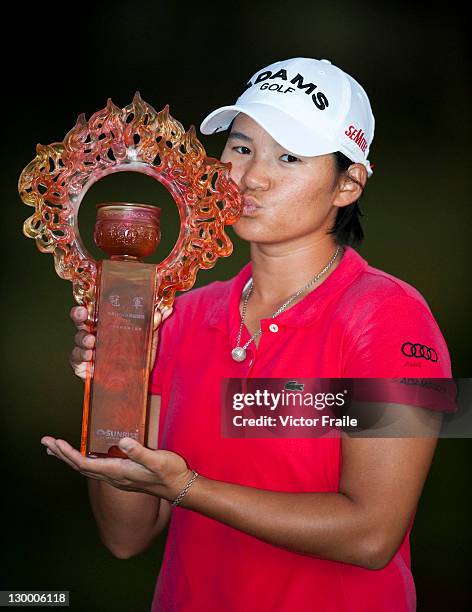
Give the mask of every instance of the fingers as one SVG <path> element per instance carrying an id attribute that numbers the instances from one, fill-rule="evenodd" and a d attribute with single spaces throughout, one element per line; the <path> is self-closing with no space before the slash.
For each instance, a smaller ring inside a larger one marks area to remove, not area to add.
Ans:
<path id="1" fill-rule="evenodd" d="M 167 451 L 153 451 L 144 447 L 135 440 L 128 438 L 121 439 L 119 447 L 127 452 L 128 458 L 92 458 L 84 456 L 64 440 L 46 436 L 41 439 L 41 443 L 47 448 L 47 452 L 59 459 L 76 471 L 89 478 L 103 481 L 121 490 L 147 493 L 171 499 L 175 498 L 188 480 L 188 470 L 182 458 L 174 453 Z M 169 473 L 172 477 L 173 487 L 164 486 L 162 470 L 169 464 L 169 457 L 178 462 L 177 477 L 175 477 L 176 469 L 172 468 Z"/>
<path id="2" fill-rule="evenodd" d="M 59 459 L 60 459 L 70 467 L 76 471 L 78 471 L 78 467 L 67 457 L 63 454 L 55 439 L 50 437 L 43 437 L 41 442 L 47 449 L 47 453 L 54 456 Z"/>
<path id="3" fill-rule="evenodd" d="M 87 364 L 91 362 L 93 358 L 93 349 L 95 346 L 95 336 L 84 330 L 79 330 L 76 334 L 74 340 L 76 345 L 72 351 L 69 360 L 71 366 L 75 374 L 84 381 L 87 375 Z M 86 309 L 79 307 L 71 310 L 83 310 L 86 314 Z"/>
<path id="4" fill-rule="evenodd" d="M 155 309 L 154 313 L 153 328 L 155 332 L 160 325 L 164 321 L 171 315 L 173 311 L 173 307 L 172 306 L 168 307 L 163 307 Z"/>
<path id="5" fill-rule="evenodd" d="M 173 310 L 173 306 L 169 306 L 171 307 L 163 307 L 162 310 L 162 321 L 164 321 L 172 314 Z"/>
<path id="6" fill-rule="evenodd" d="M 88 318 L 88 312 L 86 308 L 82 306 L 77 306 L 72 308 L 70 312 L 70 316 L 75 326 L 79 329 L 85 329 L 85 324 Z"/>
<path id="7" fill-rule="evenodd" d="M 81 306 L 77 306 L 72 308 L 70 312 L 70 316 L 75 326 L 80 330 L 85 330 L 86 328 L 85 324 L 88 319 L 88 312 L 86 308 Z M 158 329 L 156 328 L 171 315 L 173 311 L 173 307 L 164 306 L 160 308 L 155 309 L 154 314 L 154 318 L 153 325 L 154 329 Z"/>
<path id="8" fill-rule="evenodd" d="M 75 470 L 88 477 L 103 480 L 107 480 L 107 474 L 103 473 L 103 468 L 113 468 L 109 459 L 105 464 L 103 459 L 93 459 L 85 457 L 64 440 L 59 440 L 46 436 L 41 439 L 41 443 L 46 446 L 48 454 L 50 454 L 61 460 Z"/>
<path id="9" fill-rule="evenodd" d="M 93 367 L 91 363 L 93 356 L 93 351 L 90 349 L 80 349 L 79 347 L 75 347 L 72 352 L 69 361 L 70 365 L 76 376 L 77 376 L 83 380 L 86 380 L 88 368 Z"/>
<path id="10" fill-rule="evenodd" d="M 88 364 L 93 360 L 93 350 L 95 347 L 96 340 L 95 336 L 88 332 L 86 322 L 88 319 L 88 313 L 86 308 L 81 306 L 71 308 L 70 317 L 79 331 L 75 335 L 75 346 L 71 353 L 69 360 L 72 369 L 76 376 L 86 381 Z M 154 311 L 153 328 L 154 332 L 156 332 L 160 325 L 164 321 L 173 313 L 173 306 L 167 307 L 165 306 Z M 153 337 L 152 359 L 153 364 L 158 340 L 158 334 L 155 333 Z"/>
<path id="11" fill-rule="evenodd" d="M 127 459 L 115 458 L 90 458 L 83 455 L 64 440 L 57 440 L 46 436 L 41 441 L 47 448 L 48 454 L 52 454 L 76 471 L 90 479 L 100 480 L 122 490 L 148 492 L 146 487 L 153 483 L 149 476 L 154 476 L 149 470 L 141 465 Z"/>
<path id="12" fill-rule="evenodd" d="M 146 448 L 136 441 L 130 438 L 122 438 L 118 444 L 121 450 L 122 450 L 127 454 L 128 458 L 146 468 L 152 472 L 154 467 L 156 467 L 156 455 L 155 451 Z"/>
<path id="13" fill-rule="evenodd" d="M 93 365 L 90 364 L 90 362 L 82 362 L 77 364 L 70 362 L 72 368 L 75 375 L 81 379 L 82 381 L 86 381 L 89 368 L 91 368 L 90 375 L 94 374 L 93 373 Z"/>
<path id="14" fill-rule="evenodd" d="M 83 474 L 87 472 L 88 467 L 87 462 L 93 462 L 94 460 L 86 458 L 83 455 L 64 440 L 56 440 L 55 445 L 61 459 L 76 470 L 81 472 Z"/>
<path id="15" fill-rule="evenodd" d="M 95 336 L 91 334 L 84 330 L 79 330 L 75 335 L 74 339 L 76 346 L 85 349 L 91 349 L 95 347 Z"/>

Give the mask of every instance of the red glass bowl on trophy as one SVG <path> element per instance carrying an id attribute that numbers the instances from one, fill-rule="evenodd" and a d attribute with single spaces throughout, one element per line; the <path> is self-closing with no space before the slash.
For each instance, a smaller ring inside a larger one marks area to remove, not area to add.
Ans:
<path id="1" fill-rule="evenodd" d="M 149 439 L 148 387 L 154 313 L 156 309 L 172 305 L 176 292 L 190 289 L 194 284 L 198 269 L 213 267 L 217 259 L 231 254 L 233 245 L 223 229 L 238 219 L 243 209 L 238 188 L 229 176 L 229 165 L 207 156 L 192 127 L 186 132 L 180 123 L 170 116 L 166 107 L 158 113 L 137 94 L 130 105 L 121 110 L 109 100 L 105 109 L 96 113 L 87 121 L 83 114 L 61 144 L 38 145 L 36 158 L 22 171 L 19 182 L 19 194 L 24 203 L 35 208 L 34 214 L 24 222 L 24 233 L 35 240 L 40 251 L 53 253 L 57 275 L 72 282 L 75 302 L 86 307 L 89 314 L 88 329 L 97 335 L 94 362 L 89 366 L 85 386 L 81 446 L 82 454 L 92 457 L 123 456 L 117 444 L 122 437 L 133 437 L 143 444 L 154 446 Z M 98 204 L 94 241 L 110 258 L 96 262 L 84 247 L 78 228 L 78 210 L 86 191 L 103 176 L 120 171 L 141 172 L 153 177 L 167 187 L 178 206 L 181 222 L 179 237 L 170 254 L 158 264 L 143 263 L 142 259 L 152 254 L 160 242 L 160 209 L 149 205 L 119 202 Z"/>

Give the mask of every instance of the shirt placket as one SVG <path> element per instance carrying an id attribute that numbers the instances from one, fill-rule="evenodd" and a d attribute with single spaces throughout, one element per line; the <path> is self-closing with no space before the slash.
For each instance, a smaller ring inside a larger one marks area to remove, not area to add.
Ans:
<path id="1" fill-rule="evenodd" d="M 241 377 L 253 377 L 259 371 L 258 366 L 262 360 L 265 364 L 268 357 L 273 350 L 274 343 L 278 344 L 280 334 L 282 330 L 280 324 L 276 323 L 273 319 L 264 319 L 260 322 L 262 333 L 257 348 L 253 340 L 246 349 L 247 353 L 246 359 L 241 364 L 243 367 Z M 250 337 L 248 330 L 244 326 L 240 345 L 244 346 Z"/>

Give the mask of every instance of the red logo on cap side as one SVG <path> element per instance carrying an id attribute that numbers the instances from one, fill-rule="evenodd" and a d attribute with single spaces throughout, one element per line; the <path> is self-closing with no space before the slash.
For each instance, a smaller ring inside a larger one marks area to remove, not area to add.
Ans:
<path id="1" fill-rule="evenodd" d="M 354 125 L 350 125 L 348 129 L 345 131 L 345 135 L 357 144 L 364 154 L 367 147 L 367 140 L 366 142 L 364 131 L 355 127 Z"/>

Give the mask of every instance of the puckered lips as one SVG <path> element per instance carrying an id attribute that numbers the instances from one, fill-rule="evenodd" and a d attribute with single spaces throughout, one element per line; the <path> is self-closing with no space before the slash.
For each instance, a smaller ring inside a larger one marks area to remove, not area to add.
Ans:
<path id="1" fill-rule="evenodd" d="M 243 209 L 242 216 L 251 217 L 256 215 L 258 211 L 262 208 L 256 199 L 252 196 L 244 195 L 242 199 L 243 201 Z"/>

